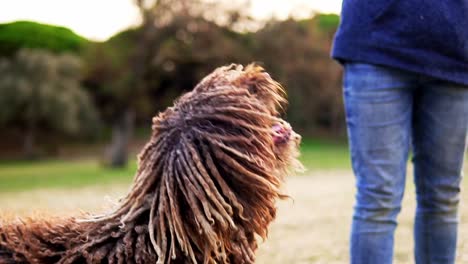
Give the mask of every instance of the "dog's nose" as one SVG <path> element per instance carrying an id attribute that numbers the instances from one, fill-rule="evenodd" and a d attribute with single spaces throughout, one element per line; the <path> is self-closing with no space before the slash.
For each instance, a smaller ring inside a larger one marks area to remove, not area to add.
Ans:
<path id="1" fill-rule="evenodd" d="M 290 140 L 292 131 L 289 125 L 276 124 L 272 126 L 273 132 L 273 139 L 275 143 L 276 144 L 288 142 Z"/>

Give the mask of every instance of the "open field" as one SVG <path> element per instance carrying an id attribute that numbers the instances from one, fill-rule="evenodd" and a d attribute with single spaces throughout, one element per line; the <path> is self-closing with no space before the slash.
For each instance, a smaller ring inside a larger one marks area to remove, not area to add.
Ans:
<path id="1" fill-rule="evenodd" d="M 315 172 L 305 177 L 292 177 L 287 182 L 287 189 L 294 200 L 280 202 L 278 217 L 272 226 L 269 240 L 260 247 L 258 263 L 298 263 L 344 264 L 349 262 L 348 248 L 354 191 L 354 177 L 350 171 L 331 171 Z M 412 256 L 413 243 L 412 238 L 413 215 L 415 210 L 415 200 L 414 189 L 410 176 L 407 183 L 407 189 L 403 204 L 403 209 L 399 217 L 399 226 L 396 233 L 395 252 L 395 264 L 414 263 Z M 457 263 L 468 263 L 468 193 L 464 192 L 462 197 L 460 230 Z M 468 181 L 464 181 L 464 189 L 468 189 Z"/>
<path id="2" fill-rule="evenodd" d="M 287 181 L 285 190 L 293 199 L 279 202 L 279 212 L 277 220 L 272 224 L 268 240 L 260 246 L 257 263 L 268 264 L 301 263 L 320 263 L 329 264 L 348 263 L 348 237 L 352 208 L 354 187 L 353 176 L 349 170 L 329 170 L 325 171 L 314 171 L 308 175 L 291 177 Z M 106 208 L 126 192 L 128 188 L 127 184 L 119 183 L 113 183 L 100 186 L 92 186 L 70 190 L 62 189 L 40 189 L 29 191 L 6 194 L 0 194 L 0 213 L 27 215 L 37 212 L 41 214 L 75 214 L 80 210 L 87 210 L 97 212 Z M 400 224 L 396 236 L 396 263 L 412 263 L 412 218 L 415 206 L 414 199 L 414 188 L 409 180 L 403 210 L 399 218 Z M 457 263 L 468 263 L 468 193 L 464 192 L 461 210 L 462 220 L 458 250 L 459 254 Z M 464 181 L 464 189 L 468 189 L 468 182 Z"/>
<path id="3" fill-rule="evenodd" d="M 279 210 L 278 217 L 272 225 L 268 240 L 260 245 L 257 263 L 265 264 L 304 263 L 321 263 L 328 264 L 348 262 L 348 238 L 354 193 L 354 180 L 349 164 L 346 145 L 306 141 L 302 146 L 302 162 L 310 169 L 302 175 L 287 178 L 284 191 L 292 197 L 278 203 Z M 78 160 L 76 161 L 49 161 L 37 163 L 0 163 L 0 214 L 25 216 L 34 214 L 71 215 L 84 211 L 98 212 L 106 209 L 127 191 L 136 166 L 134 161 L 129 168 L 121 170 L 104 169 L 94 160 Z M 402 213 L 399 218 L 400 223 L 396 236 L 395 263 L 412 263 L 412 230 L 415 201 L 411 173 L 409 174 Z M 468 263 L 468 191 L 468 181 L 464 179 L 462 199 L 460 234 L 457 263 Z"/>

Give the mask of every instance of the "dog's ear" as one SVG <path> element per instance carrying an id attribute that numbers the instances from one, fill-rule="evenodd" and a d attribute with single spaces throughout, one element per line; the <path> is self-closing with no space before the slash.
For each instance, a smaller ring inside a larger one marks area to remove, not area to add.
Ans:
<path id="1" fill-rule="evenodd" d="M 258 99 L 268 106 L 268 109 L 272 115 L 277 116 L 283 112 L 287 104 L 286 93 L 282 86 L 277 82 L 271 78 L 271 77 L 261 66 L 254 64 L 250 64 L 243 70 L 241 75 L 234 81 L 234 85 L 241 87 L 246 87 L 250 93 L 255 95 Z"/>

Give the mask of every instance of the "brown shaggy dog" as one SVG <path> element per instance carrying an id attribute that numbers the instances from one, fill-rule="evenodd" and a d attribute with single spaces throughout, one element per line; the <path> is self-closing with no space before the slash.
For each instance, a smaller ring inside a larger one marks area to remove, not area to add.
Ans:
<path id="1" fill-rule="evenodd" d="M 279 190 L 283 176 L 287 174 L 290 168 L 300 164 L 296 160 L 300 138 L 279 115 L 285 102 L 283 88 L 259 67 L 251 64 L 245 68 L 237 64 L 219 68 L 205 78 L 190 92 L 179 98 L 174 105 L 154 118 L 151 138 L 139 155 L 139 166 L 130 192 L 111 212 L 94 217 L 40 220 L 32 219 L 0 224 L 0 263 L 242 263 L 254 263 L 258 237 L 266 238 L 268 225 L 276 217 L 275 199 L 284 197 Z"/>

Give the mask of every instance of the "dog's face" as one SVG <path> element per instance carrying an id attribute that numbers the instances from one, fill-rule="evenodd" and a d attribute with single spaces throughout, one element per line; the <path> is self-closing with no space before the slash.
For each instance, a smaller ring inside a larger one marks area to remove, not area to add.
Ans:
<path id="1" fill-rule="evenodd" d="M 283 197 L 280 191 L 281 180 L 290 170 L 300 164 L 297 160 L 300 137 L 280 115 L 286 102 L 284 89 L 258 66 L 251 65 L 246 67 L 232 65 L 219 68 L 205 78 L 190 92 L 180 97 L 174 105 L 154 118 L 152 138 L 140 155 L 139 169 L 132 194 L 128 201 L 144 201 L 145 192 L 159 196 L 151 203 L 150 226 L 155 222 L 161 224 L 156 226 L 157 230 L 150 231 L 155 237 L 153 245 L 163 262 L 169 254 L 186 256 L 194 261 L 206 263 L 216 262 L 253 263 L 256 244 L 255 234 L 266 238 L 268 224 L 276 217 L 275 200 Z M 161 243 L 169 236 L 171 243 Z"/>
<path id="2" fill-rule="evenodd" d="M 282 161 L 278 163 L 278 167 L 286 166 L 282 168 L 288 170 L 286 169 L 290 168 L 298 170 L 302 170 L 302 166 L 296 159 L 299 153 L 298 150 L 301 140 L 301 136 L 294 131 L 291 127 L 290 124 L 285 121 L 272 125 L 273 134 L 274 150 L 278 161 Z"/>

